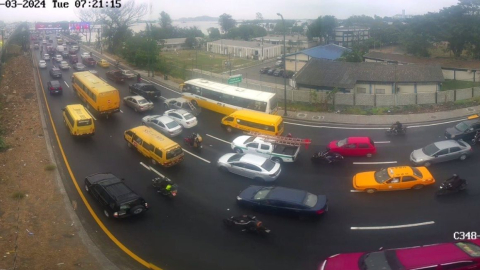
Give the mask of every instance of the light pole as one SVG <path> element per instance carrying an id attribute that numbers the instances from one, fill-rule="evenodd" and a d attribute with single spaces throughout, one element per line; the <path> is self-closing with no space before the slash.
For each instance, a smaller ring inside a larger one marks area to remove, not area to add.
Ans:
<path id="1" fill-rule="evenodd" d="M 283 25 L 284 31 L 284 42 L 283 59 L 283 67 L 284 73 L 286 72 L 286 63 L 285 59 L 286 53 L 286 31 L 285 24 L 283 16 L 279 13 L 276 14 L 281 17 Z M 285 74 L 283 74 L 282 75 L 284 78 L 284 116 L 287 116 L 287 99 L 286 94 L 287 96 L 286 85 L 286 78 Z"/>

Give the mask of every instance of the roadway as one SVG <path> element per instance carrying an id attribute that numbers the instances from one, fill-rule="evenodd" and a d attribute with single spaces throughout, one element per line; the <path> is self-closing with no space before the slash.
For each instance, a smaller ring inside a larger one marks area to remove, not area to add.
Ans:
<path id="1" fill-rule="evenodd" d="M 179 194 L 172 202 L 157 194 L 150 183 L 157 173 L 146 168 L 151 164 L 138 153 L 128 148 L 123 138 L 123 131 L 139 125 L 144 114 L 137 113 L 122 104 L 121 112 L 108 119 L 96 118 L 96 136 L 85 141 L 72 138 L 63 124 L 61 107 L 81 102 L 71 89 L 71 75 L 74 70 L 63 71 L 62 85 L 65 92 L 60 96 L 51 96 L 44 90 L 58 136 L 75 178 L 92 207 L 100 219 L 119 241 L 143 259 L 163 269 L 279 269 L 315 269 L 324 258 L 337 253 L 375 250 L 381 247 L 402 247 L 452 241 L 454 231 L 474 231 L 478 229 L 477 203 L 480 191 L 476 168 L 480 158 L 477 152 L 464 162 L 455 161 L 434 166 L 430 169 L 437 181 L 436 185 L 422 189 L 371 194 L 352 192 L 352 176 L 360 171 L 375 170 L 392 165 L 407 165 L 410 152 L 442 138 L 444 129 L 452 124 L 440 124 L 432 126 L 419 126 L 408 130 L 408 135 L 402 138 L 386 137 L 382 129 L 351 129 L 347 126 L 326 129 L 300 125 L 286 124 L 286 133 L 291 133 L 296 137 L 311 138 L 313 143 L 307 150 L 302 148 L 299 158 L 292 164 L 285 164 L 276 185 L 306 190 L 315 194 L 326 194 L 329 200 L 329 212 L 318 220 L 304 220 L 255 212 L 237 207 L 235 199 L 239 192 L 251 184 L 259 184 L 251 180 L 230 174 L 222 174 L 216 168 L 216 162 L 220 156 L 231 151 L 229 143 L 235 136 L 224 132 L 219 125 L 222 115 L 204 110 L 198 118 L 200 124 L 192 130 L 186 130 L 174 140 L 183 146 L 183 137 L 198 131 L 204 138 L 204 147 L 200 153 L 184 148 L 198 156 L 186 153 L 183 163 L 171 168 L 154 168 L 179 184 Z M 122 220 L 107 219 L 96 201 L 83 190 L 83 178 L 93 173 L 109 171 L 124 179 L 126 183 L 149 203 L 150 209 L 144 216 Z M 329 141 L 349 136 L 369 136 L 377 142 L 378 154 L 371 158 L 347 158 L 342 164 L 328 165 L 313 165 L 309 160 L 314 151 L 325 148 Z M 92 238 L 118 265 L 133 268 L 140 267 L 119 250 L 100 229 L 83 204 L 79 204 L 78 215 Z M 264 238 L 224 228 L 221 221 L 225 217 L 242 213 L 255 214 L 273 233 Z M 458 173 L 470 182 L 467 193 L 435 199 L 434 192 L 441 182 L 453 173 Z M 70 177 L 64 172 L 63 177 L 70 200 L 81 201 Z M 371 227 L 425 223 L 429 225 L 397 229 L 357 229 L 353 227 Z M 49 61 L 48 68 L 39 71 L 44 89 L 50 78 L 48 71 L 52 65 Z M 165 98 L 177 97 L 178 93 L 157 85 Z M 127 84 L 122 85 L 111 82 L 120 92 L 122 98 L 129 94 Z M 162 114 L 161 102 L 156 102 L 154 111 L 147 114 Z M 96 67 L 99 76 L 106 80 L 105 73 L 108 69 Z M 393 162 L 390 164 L 354 164 L 354 162 Z M 54 147 L 59 155 L 59 145 L 54 141 Z M 34 50 L 35 56 L 39 60 L 39 50 Z"/>

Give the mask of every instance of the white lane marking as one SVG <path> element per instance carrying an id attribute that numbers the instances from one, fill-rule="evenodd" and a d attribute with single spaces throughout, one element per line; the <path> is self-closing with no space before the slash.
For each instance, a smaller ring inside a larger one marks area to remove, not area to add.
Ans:
<path id="1" fill-rule="evenodd" d="M 184 149 L 183 150 L 183 151 L 195 157 L 196 157 L 201 160 L 207 163 L 211 163 L 211 162 L 196 155 Z"/>
<path id="2" fill-rule="evenodd" d="M 379 164 L 394 164 L 398 162 L 396 161 L 388 161 L 384 162 L 353 162 L 354 165 L 364 165 Z"/>
<path id="3" fill-rule="evenodd" d="M 90 116 L 96 121 L 97 120 L 90 111 L 86 108 L 85 109 Z"/>
<path id="4" fill-rule="evenodd" d="M 399 225 L 387 226 L 381 226 L 363 227 L 351 227 L 351 230 L 375 230 L 392 229 L 405 228 L 421 226 L 430 225 L 432 225 L 436 222 L 432 221 L 427 221 L 429 222 L 425 222 L 410 224 Z"/>
<path id="5" fill-rule="evenodd" d="M 122 110 L 118 110 L 122 113 L 124 112 Z"/>
<path id="6" fill-rule="evenodd" d="M 142 162 L 140 162 L 140 166 L 141 165 L 147 169 L 147 170 L 151 170 L 149 166 L 146 165 Z"/>
<path id="7" fill-rule="evenodd" d="M 161 99 L 166 100 L 166 98 L 162 96 L 160 96 Z"/>
<path id="8" fill-rule="evenodd" d="M 178 94 L 180 95 L 182 94 L 177 91 L 171 89 L 163 85 L 161 85 L 152 81 L 147 80 L 142 78 L 143 81 L 149 82 L 155 84 L 168 90 Z"/>
<path id="9" fill-rule="evenodd" d="M 166 178 L 165 176 L 156 170 L 152 167 L 147 165 L 142 162 L 140 162 L 140 166 L 141 165 L 147 169 L 147 170 L 155 172 L 156 174 L 164 178 Z"/>
<path id="10" fill-rule="evenodd" d="M 69 89 L 70 87 L 66 82 L 65 80 L 64 82 L 67 86 Z"/>
<path id="11" fill-rule="evenodd" d="M 364 191 L 358 190 L 350 190 L 350 192 L 355 193 L 362 192 Z"/>
<path id="12" fill-rule="evenodd" d="M 286 124 L 309 127 L 318 128 L 334 129 L 353 130 L 389 130 L 388 126 L 384 128 L 380 127 L 347 127 L 327 126 L 323 126 L 311 125 L 303 124 L 288 122 L 283 122 Z M 441 125 L 451 123 L 458 122 L 466 120 L 467 119 L 457 119 L 459 120 L 454 120 L 450 121 L 442 122 L 435 123 L 422 125 L 418 125 L 406 126 L 406 128 L 416 128 L 432 126 Z"/>
<path id="13" fill-rule="evenodd" d="M 390 141 L 374 141 L 375 144 L 385 144 L 390 143 Z"/>
<path id="14" fill-rule="evenodd" d="M 205 134 L 208 136 L 215 139 L 225 143 L 230 144 L 230 142 L 224 140 L 213 136 L 208 134 Z"/>

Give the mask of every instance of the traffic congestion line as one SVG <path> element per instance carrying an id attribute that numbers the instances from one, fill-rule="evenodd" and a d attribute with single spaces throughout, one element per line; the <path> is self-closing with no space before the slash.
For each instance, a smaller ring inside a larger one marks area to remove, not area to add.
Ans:
<path id="1" fill-rule="evenodd" d="M 404 228 L 417 227 L 419 226 L 432 225 L 436 223 L 433 221 L 429 221 L 427 222 L 416 223 L 410 224 L 399 225 L 387 226 L 381 226 L 361 227 L 351 227 L 351 230 L 375 230 L 394 229 Z"/>
<path id="2" fill-rule="evenodd" d="M 394 164 L 398 162 L 396 161 L 387 161 L 383 162 L 353 162 L 354 165 L 364 165 L 385 164 Z"/>
<path id="3" fill-rule="evenodd" d="M 36 66 L 37 75 L 41 85 L 43 97 L 45 105 L 55 138 L 58 144 L 58 149 L 64 161 L 66 168 L 75 188 L 90 214 L 95 221 L 102 230 L 108 237 L 113 242 L 117 245 L 118 249 L 119 248 L 133 259 L 147 268 L 157 270 L 162 270 L 162 268 L 156 266 L 148 262 L 137 255 L 116 238 L 113 234 L 100 219 L 91 206 L 87 200 L 80 187 L 77 180 L 74 175 L 67 158 L 61 142 L 55 125 L 52 117 L 52 113 L 48 104 L 46 95 L 43 87 L 43 83 L 38 67 Z M 32 54 L 32 58 L 35 63 L 34 54 Z"/>
<path id="4" fill-rule="evenodd" d="M 207 163 L 211 163 L 211 162 L 207 160 L 192 153 L 184 149 L 183 150 L 183 151 L 203 161 Z"/>
<path id="5" fill-rule="evenodd" d="M 215 139 L 228 144 L 232 144 L 229 142 L 224 140 L 213 136 L 209 134 L 205 134 L 208 136 Z"/>

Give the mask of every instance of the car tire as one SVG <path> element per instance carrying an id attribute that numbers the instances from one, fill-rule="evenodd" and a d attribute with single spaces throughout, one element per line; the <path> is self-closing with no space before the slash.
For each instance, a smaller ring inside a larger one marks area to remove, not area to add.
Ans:
<path id="1" fill-rule="evenodd" d="M 460 156 L 459 159 L 459 160 L 464 161 L 467 157 L 468 156 L 464 154 Z"/>
<path id="2" fill-rule="evenodd" d="M 89 192 L 89 188 L 87 184 L 85 184 L 85 189 L 88 193 Z"/>
<path id="3" fill-rule="evenodd" d="M 110 215 L 107 210 L 104 210 L 104 215 L 108 218 L 110 218 Z"/>
<path id="4" fill-rule="evenodd" d="M 426 167 L 432 166 L 431 165 L 431 163 L 430 162 L 426 162 L 422 165 Z"/>
<path id="5" fill-rule="evenodd" d="M 372 194 L 376 192 L 378 190 L 374 189 L 366 189 L 365 191 L 370 194 Z"/>
<path id="6" fill-rule="evenodd" d="M 423 187 L 425 186 L 420 184 L 418 185 L 416 185 L 411 188 L 417 190 L 424 188 Z"/>
<path id="7" fill-rule="evenodd" d="M 127 147 L 129 148 L 133 148 L 133 145 L 129 142 L 127 142 Z"/>
<path id="8" fill-rule="evenodd" d="M 277 163 L 281 164 L 283 161 L 281 158 L 275 157 L 276 158 L 272 158 L 272 162 L 273 161 Z"/>
<path id="9" fill-rule="evenodd" d="M 136 215 L 140 214 L 144 212 L 144 207 L 142 205 L 138 205 L 134 207 L 129 211 L 135 215 Z"/>
<path id="10" fill-rule="evenodd" d="M 219 169 L 222 173 L 224 173 L 228 172 L 228 169 L 226 167 L 222 166 L 220 166 Z"/>
<path id="11" fill-rule="evenodd" d="M 237 147 L 236 148 L 235 146 L 234 151 L 239 154 L 243 153 L 243 150 Z"/>

